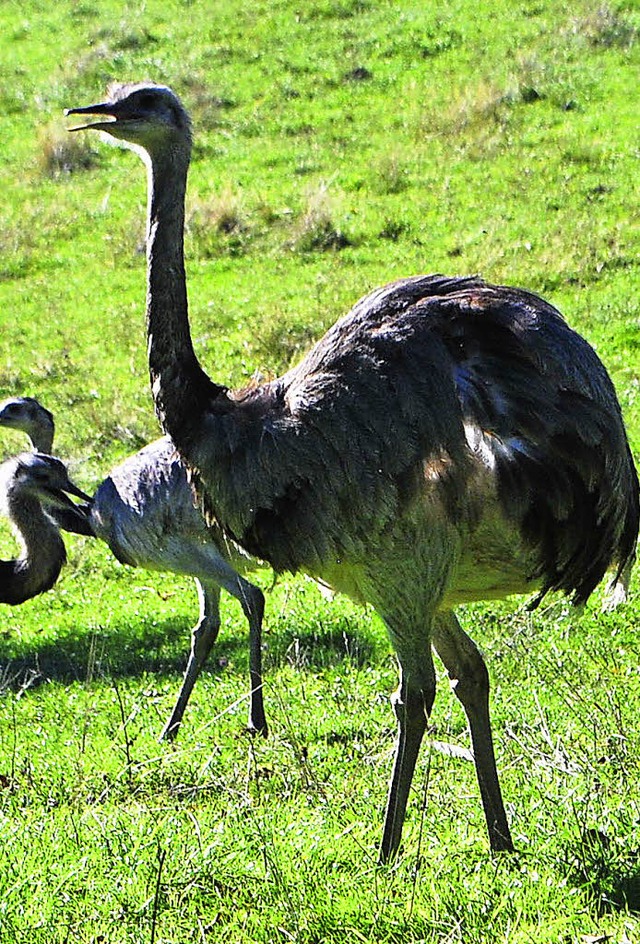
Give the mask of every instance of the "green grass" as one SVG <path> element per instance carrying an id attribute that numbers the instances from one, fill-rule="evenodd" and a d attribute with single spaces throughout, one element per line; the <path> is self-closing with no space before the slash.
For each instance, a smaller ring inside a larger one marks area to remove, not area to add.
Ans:
<path id="1" fill-rule="evenodd" d="M 195 117 L 196 145 L 188 195 L 187 260 L 194 346 L 213 378 L 233 384 L 284 370 L 361 294 L 393 278 L 422 271 L 470 272 L 544 293 L 595 346 L 615 380 L 636 457 L 640 453 L 638 255 L 638 59 L 640 16 L 633 3 L 456 1 L 446 5 L 350 0 L 118 4 L 109 0 L 51 3 L 26 0 L 0 7 L 0 106 L 3 116 L 0 221 L 0 393 L 37 395 L 57 416 L 57 453 L 69 460 L 78 484 L 91 491 L 114 463 L 157 434 L 147 379 L 143 316 L 145 179 L 138 159 L 93 141 L 66 138 L 63 108 L 99 100 L 109 80 L 153 78 L 176 87 Z M 581 614 L 559 600 L 530 615 L 521 601 L 463 609 L 460 618 L 488 655 L 499 766 L 518 855 L 489 855 L 463 714 L 442 678 L 408 816 L 402 858 L 390 869 L 374 866 L 395 733 L 388 696 L 396 684 L 396 667 L 379 619 L 341 599 L 326 601 L 307 580 L 255 578 L 267 592 L 265 677 L 270 739 L 252 740 L 243 733 L 248 677 L 247 632 L 238 604 L 225 600 L 222 635 L 194 695 L 176 746 L 156 743 L 178 687 L 197 607 L 193 587 L 174 577 L 125 569 L 101 546 L 69 537 L 69 562 L 53 593 L 0 613 L 0 935 L 1 944 L 244 942 L 405 942 L 627 944 L 640 938 L 639 680 L 637 577 L 627 607 L 602 615 L 600 592 Z M 23 449 L 23 438 L 4 431 L 0 456 Z M 16 552 L 6 527 L 0 534 L 2 557 Z"/>

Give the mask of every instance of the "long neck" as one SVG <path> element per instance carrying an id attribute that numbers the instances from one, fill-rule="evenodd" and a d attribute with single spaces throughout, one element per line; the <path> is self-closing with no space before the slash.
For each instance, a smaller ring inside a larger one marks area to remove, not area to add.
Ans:
<path id="1" fill-rule="evenodd" d="M 48 424 L 44 424 L 39 426 L 31 428 L 28 434 L 30 438 L 34 451 L 50 455 L 53 449 L 54 427 Z"/>
<path id="2" fill-rule="evenodd" d="M 21 545 L 21 555 L 14 560 L 0 561 L 0 603 L 16 605 L 50 589 L 55 583 L 66 558 L 65 546 L 56 528 L 43 512 L 36 499 L 16 496 L 7 500 L 7 509 L 16 535 Z"/>
<path id="3" fill-rule="evenodd" d="M 202 370 L 194 352 L 190 334 L 184 258 L 185 195 L 191 145 L 186 140 L 148 159 L 147 306 L 148 354 L 151 383 L 157 414 L 165 430 L 178 445 L 209 401 L 225 389 L 212 383 Z"/>

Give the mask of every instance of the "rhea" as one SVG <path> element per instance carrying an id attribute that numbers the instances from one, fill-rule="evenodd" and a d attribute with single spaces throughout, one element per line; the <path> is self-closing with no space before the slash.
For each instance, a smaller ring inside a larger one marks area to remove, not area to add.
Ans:
<path id="1" fill-rule="evenodd" d="M 20 546 L 20 555 L 17 559 L 0 561 L 0 603 L 18 605 L 50 589 L 56 582 L 66 559 L 66 549 L 58 527 L 49 514 L 59 509 L 69 516 L 76 514 L 76 506 L 67 495 L 74 495 L 84 500 L 88 497 L 70 481 L 65 465 L 59 459 L 36 453 L 24 453 L 7 460 L 0 465 L 0 511 L 9 521 Z"/>
<path id="2" fill-rule="evenodd" d="M 241 576 L 238 569 L 253 569 L 260 565 L 223 536 L 219 528 L 207 523 L 195 506 L 185 467 L 168 436 L 153 442 L 115 467 L 97 489 L 85 509 L 47 509 L 59 528 L 99 538 L 105 542 L 119 561 L 132 566 L 191 576 L 195 579 L 201 616 L 192 631 L 192 645 L 183 680 L 175 705 L 161 735 L 171 739 L 177 735 L 192 690 L 218 635 L 220 624 L 219 604 L 221 588 L 239 600 L 249 624 L 251 685 L 249 711 L 249 730 L 266 734 L 267 728 L 263 700 L 261 665 L 261 637 L 264 597 L 261 590 Z M 13 397 L 0 404 L 0 425 L 27 433 L 36 451 L 52 452 L 55 429 L 54 416 L 33 397 Z"/>
<path id="3" fill-rule="evenodd" d="M 161 84 L 112 85 L 104 102 L 69 112 L 97 116 L 90 126 L 132 146 L 148 167 L 147 320 L 150 379 L 158 417 L 188 467 L 208 518 L 248 552 L 268 561 L 277 572 L 302 572 L 375 608 L 385 622 L 399 663 L 400 685 L 392 700 L 399 725 L 379 858 L 385 862 L 397 853 L 417 756 L 436 692 L 432 645 L 443 662 L 467 716 L 490 844 L 495 851 L 513 849 L 496 768 L 489 714 L 489 676 L 482 656 L 453 613 L 457 604 L 533 592 L 565 591 L 577 604 L 587 599 L 611 566 L 618 577 L 629 570 L 638 533 L 638 482 L 612 381 L 593 350 L 546 301 L 527 291 L 485 283 L 482 279 L 421 275 L 393 282 L 366 295 L 320 339 L 299 364 L 279 378 L 251 389 L 233 390 L 207 376 L 194 354 L 189 327 L 183 239 L 186 183 L 192 143 L 190 118 L 175 93 Z"/>

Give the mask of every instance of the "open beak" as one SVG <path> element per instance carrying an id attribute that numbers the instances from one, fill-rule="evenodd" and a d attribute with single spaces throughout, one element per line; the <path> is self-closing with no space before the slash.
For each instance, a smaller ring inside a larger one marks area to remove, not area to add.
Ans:
<path id="1" fill-rule="evenodd" d="M 88 115 L 105 116 L 106 120 L 91 122 L 71 127 L 68 131 L 76 131 L 88 129 L 101 130 L 109 130 L 109 126 L 118 120 L 112 103 L 106 102 L 87 106 L 75 108 L 65 109 L 64 116 L 73 115 Z"/>
<path id="2" fill-rule="evenodd" d="M 95 536 L 90 520 L 91 498 L 69 482 L 65 488 L 54 489 L 48 490 L 47 498 L 44 499 L 43 506 L 46 513 L 51 517 L 58 527 L 66 531 L 89 536 Z M 67 491 L 85 500 L 86 504 L 80 505 L 76 504 L 66 495 Z"/>
<path id="3" fill-rule="evenodd" d="M 85 502 L 92 503 L 92 498 L 77 487 L 69 479 L 64 487 L 47 489 L 47 492 L 51 498 L 52 503 L 75 508 L 75 505 L 67 495 L 73 495 Z"/>
<path id="4" fill-rule="evenodd" d="M 92 503 L 92 497 L 85 493 L 70 481 L 69 481 L 64 491 L 77 497 L 86 502 Z"/>

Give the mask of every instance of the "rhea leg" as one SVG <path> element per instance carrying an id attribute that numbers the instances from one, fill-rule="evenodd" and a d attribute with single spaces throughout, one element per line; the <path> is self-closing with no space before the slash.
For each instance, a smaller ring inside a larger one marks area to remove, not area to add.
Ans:
<path id="1" fill-rule="evenodd" d="M 489 676 L 483 657 L 475 644 L 460 626 L 456 617 L 452 612 L 438 614 L 434 622 L 432 642 L 450 677 L 453 690 L 464 708 L 468 721 L 471 737 L 476 771 L 479 784 L 491 848 L 495 851 L 513 851 L 513 845 L 504 807 L 496 766 L 489 712 Z"/>
<path id="2" fill-rule="evenodd" d="M 261 590 L 238 575 L 231 567 L 228 574 L 219 572 L 217 582 L 195 577 L 200 607 L 200 618 L 192 632 L 192 645 L 183 680 L 173 711 L 161 734 L 161 739 L 173 739 L 177 736 L 184 712 L 194 686 L 217 638 L 220 626 L 219 606 L 220 585 L 239 600 L 249 624 L 249 661 L 251 686 L 248 727 L 251 732 L 267 735 L 268 731 L 263 702 L 262 661 L 262 621 L 264 610 L 264 596 Z"/>
<path id="3" fill-rule="evenodd" d="M 219 603 L 221 590 L 225 590 L 239 601 L 249 624 L 249 634 L 251 689 L 249 719 L 249 730 L 267 733 L 263 699 L 261 667 L 262 623 L 264 608 L 264 596 L 261 590 L 242 577 L 224 557 L 213 543 L 203 544 L 199 534 L 192 539 L 188 535 L 180 541 L 173 540 L 163 562 L 167 570 L 193 577 L 196 582 L 200 607 L 200 618 L 193 630 L 191 649 L 180 692 L 170 717 L 160 737 L 172 740 L 177 735 L 188 700 L 203 666 L 217 638 L 220 626 Z"/>
<path id="4" fill-rule="evenodd" d="M 403 660 L 402 653 L 398 653 L 400 665 L 400 686 L 392 698 L 392 704 L 399 724 L 394 765 L 389 790 L 379 857 L 381 863 L 387 862 L 395 856 L 399 847 L 409 794 L 420 747 L 435 696 L 435 675 L 427 633 L 426 644 L 419 647 L 420 652 L 412 651 L 410 662 Z"/>
<path id="5" fill-rule="evenodd" d="M 220 625 L 219 605 L 220 587 L 214 584 L 204 585 L 196 577 L 196 583 L 200 607 L 200 619 L 192 631 L 192 640 L 190 653 L 179 694 L 170 716 L 161 734 L 161 739 L 173 740 L 177 736 L 187 704 L 198 677 L 218 636 Z"/>
<path id="6" fill-rule="evenodd" d="M 250 681 L 251 686 L 248 725 L 248 729 L 253 733 L 259 733 L 266 737 L 268 732 L 263 700 L 262 659 L 262 623 L 264 611 L 264 596 L 261 590 L 238 576 L 238 591 L 236 595 L 241 604 L 249 625 L 249 659 Z"/>

